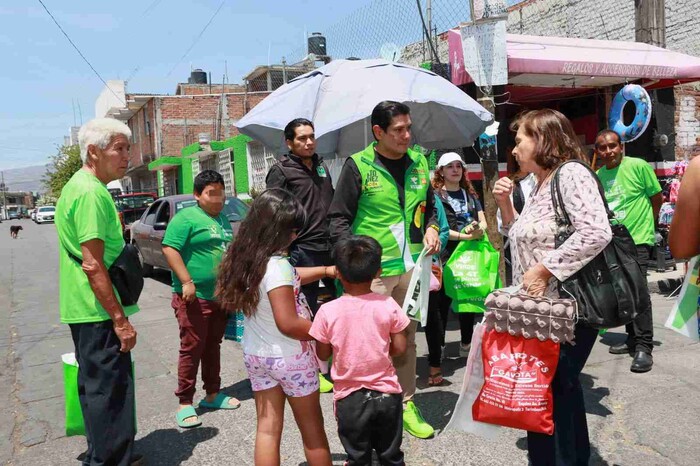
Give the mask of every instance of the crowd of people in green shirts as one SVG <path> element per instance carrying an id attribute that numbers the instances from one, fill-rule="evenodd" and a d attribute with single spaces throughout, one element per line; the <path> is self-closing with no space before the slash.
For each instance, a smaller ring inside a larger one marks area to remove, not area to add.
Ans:
<path id="1" fill-rule="evenodd" d="M 288 401 L 296 417 L 309 465 L 331 464 L 318 393 L 333 390 L 339 436 L 349 456 L 349 464 L 367 464 L 374 448 L 383 464 L 405 464 L 401 444 L 402 430 L 420 439 L 435 435 L 413 399 L 416 391 L 416 321 L 409 321 L 400 310 L 420 251 L 446 259 L 459 241 L 479 240 L 487 227 L 481 204 L 467 177 L 466 165 L 456 152 L 442 155 L 432 180 L 427 158 L 411 149 L 411 110 L 403 103 L 384 101 L 376 106 L 370 118 L 375 142 L 347 159 L 335 185 L 324 162 L 315 152 L 314 126 L 310 120 L 294 119 L 283 132 L 289 150 L 268 173 L 267 190 L 254 200 L 236 238 L 223 211 L 225 187 L 222 175 L 207 169 L 194 179 L 195 206 L 180 211 L 169 224 L 161 246 L 172 272 L 172 307 L 180 329 L 176 423 L 184 429 L 201 425 L 196 408 L 237 409 L 241 401 L 221 393 L 220 350 L 229 312 L 244 312 L 243 359 L 253 388 L 258 420 L 255 453 L 256 464 L 278 464 L 284 406 Z M 140 459 L 133 449 L 135 431 L 134 390 L 130 351 L 136 343 L 137 333 L 129 319 L 139 306 L 123 306 L 110 281 L 110 267 L 125 250 L 119 220 L 106 184 L 125 175 L 128 164 L 130 128 L 112 119 L 95 119 L 82 126 L 79 137 L 84 165 L 67 183 L 57 204 L 56 225 L 60 241 L 60 320 L 70 326 L 79 367 L 79 391 L 88 444 L 84 464 L 132 464 Z M 611 208 L 632 233 L 642 265 L 649 261 L 662 190 L 647 162 L 624 155 L 618 134 L 605 130 L 597 136 L 595 149 L 604 166 L 597 172 Z M 450 302 L 443 292 L 432 293 L 426 336 L 429 348 L 428 384 L 435 387 L 444 381 L 440 369 Z M 645 372 L 652 368 L 653 331 L 651 307 L 627 327 L 628 341 L 610 348 L 611 352 L 633 354 L 632 371 Z M 471 332 L 479 314 L 461 315 L 461 356 L 468 355 Z M 692 210 L 696 165 L 691 164 L 690 177 L 680 208 Z M 197 375 L 200 365 L 204 396 L 195 402 Z M 672 236 L 672 247 L 681 248 L 678 236 Z M 381 404 L 385 396 L 392 397 L 392 404 Z M 333 354 L 331 368 L 324 362 Z"/>

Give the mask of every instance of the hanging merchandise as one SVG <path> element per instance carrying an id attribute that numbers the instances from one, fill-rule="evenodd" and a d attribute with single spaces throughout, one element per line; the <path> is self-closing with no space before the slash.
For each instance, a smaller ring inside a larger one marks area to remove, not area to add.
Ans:
<path id="1" fill-rule="evenodd" d="M 560 346 L 550 340 L 542 341 L 487 330 L 483 335 L 482 348 L 482 356 L 484 367 L 484 384 L 478 397 L 472 408 L 473 419 L 481 422 L 552 435 L 554 430 L 553 411 L 552 382 L 558 365 Z"/>
<path id="2" fill-rule="evenodd" d="M 611 105 L 608 121 L 608 126 L 619 135 L 623 143 L 634 141 L 641 136 L 647 128 L 651 120 L 652 112 L 652 107 L 651 100 L 646 90 L 641 86 L 634 84 L 627 84 L 615 96 Z M 636 110 L 634 119 L 631 124 L 625 125 L 623 119 L 623 108 L 629 103 L 634 104 Z"/>
<path id="3" fill-rule="evenodd" d="M 484 236 L 478 240 L 460 241 L 456 248 L 445 265 L 443 273 L 443 283 L 446 295 L 453 299 L 453 310 L 458 313 L 465 312 L 483 312 L 485 308 L 484 301 L 490 292 L 501 286 L 498 271 L 500 254 L 491 244 L 485 231 Z"/>

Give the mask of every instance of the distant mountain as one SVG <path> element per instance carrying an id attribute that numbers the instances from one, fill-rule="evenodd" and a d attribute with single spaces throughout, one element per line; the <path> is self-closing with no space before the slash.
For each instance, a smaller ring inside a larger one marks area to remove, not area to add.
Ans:
<path id="1" fill-rule="evenodd" d="M 46 165 L 35 165 L 37 166 L 32 166 L 14 169 L 2 170 L 4 176 L 4 180 L 8 191 L 22 191 L 43 192 L 45 189 L 41 181 L 45 174 L 47 167 Z"/>

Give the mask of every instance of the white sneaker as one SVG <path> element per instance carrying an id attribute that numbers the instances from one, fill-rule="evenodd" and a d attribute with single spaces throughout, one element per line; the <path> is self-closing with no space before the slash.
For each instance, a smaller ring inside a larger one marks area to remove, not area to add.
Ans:
<path id="1" fill-rule="evenodd" d="M 460 343 L 459 356 L 462 357 L 468 357 L 469 355 L 471 344 L 464 345 Z"/>

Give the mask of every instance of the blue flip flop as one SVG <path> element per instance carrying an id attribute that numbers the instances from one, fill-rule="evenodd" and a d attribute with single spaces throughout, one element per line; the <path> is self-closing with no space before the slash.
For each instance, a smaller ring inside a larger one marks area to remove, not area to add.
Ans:
<path id="1" fill-rule="evenodd" d="M 241 406 L 239 401 L 237 405 L 231 405 L 229 401 L 235 398 L 227 396 L 220 392 L 219 392 L 213 402 L 207 402 L 206 399 L 202 399 L 199 403 L 199 408 L 214 409 L 236 409 Z"/>
<path id="2" fill-rule="evenodd" d="M 200 426 L 202 423 L 197 414 L 193 406 L 190 405 L 177 411 L 176 416 L 177 423 L 179 427 L 184 428 L 190 428 Z M 192 422 L 185 422 L 185 418 L 186 419 L 192 417 L 196 417 L 198 421 Z"/>

